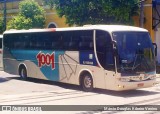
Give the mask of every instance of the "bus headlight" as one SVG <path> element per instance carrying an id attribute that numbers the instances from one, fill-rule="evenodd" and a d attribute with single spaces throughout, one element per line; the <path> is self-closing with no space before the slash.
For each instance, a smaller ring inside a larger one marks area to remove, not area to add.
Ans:
<path id="1" fill-rule="evenodd" d="M 119 81 L 125 82 L 129 82 L 131 80 L 128 78 L 119 78 Z"/>

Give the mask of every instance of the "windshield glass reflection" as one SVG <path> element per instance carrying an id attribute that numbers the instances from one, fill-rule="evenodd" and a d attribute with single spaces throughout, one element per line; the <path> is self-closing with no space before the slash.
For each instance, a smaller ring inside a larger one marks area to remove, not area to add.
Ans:
<path id="1" fill-rule="evenodd" d="M 155 69 L 155 59 L 153 51 L 154 50 L 149 34 L 146 32 L 114 32 L 113 35 L 113 39 L 117 42 L 118 52 L 118 61 L 119 65 L 118 72 L 125 73 L 125 74 L 129 73 L 136 74 L 144 73 L 154 71 Z"/>

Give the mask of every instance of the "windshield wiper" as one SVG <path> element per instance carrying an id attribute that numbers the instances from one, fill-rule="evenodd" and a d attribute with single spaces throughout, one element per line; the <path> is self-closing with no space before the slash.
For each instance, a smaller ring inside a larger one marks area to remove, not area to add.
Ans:
<path id="1" fill-rule="evenodd" d="M 135 70 L 138 66 L 142 65 L 147 69 L 145 70 L 149 70 L 150 69 L 149 64 L 148 64 L 146 59 L 144 55 L 145 54 L 136 54 L 135 60 L 133 65 L 132 70 Z M 140 58 L 140 63 L 136 65 L 136 63 L 139 56 Z"/>
<path id="2" fill-rule="evenodd" d="M 138 64 L 136 65 L 136 61 L 137 61 L 138 54 L 137 53 L 135 59 L 132 69 L 133 70 L 138 67 L 140 64 Z M 136 65 L 136 66 L 135 65 Z"/>

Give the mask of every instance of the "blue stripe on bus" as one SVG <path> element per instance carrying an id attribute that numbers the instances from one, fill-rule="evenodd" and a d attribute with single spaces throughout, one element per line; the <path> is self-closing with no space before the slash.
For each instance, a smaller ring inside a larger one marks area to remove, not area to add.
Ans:
<path id="1" fill-rule="evenodd" d="M 54 62 L 55 67 L 53 70 L 51 65 L 42 65 L 40 68 L 41 71 L 47 79 L 55 81 L 59 81 L 59 56 L 64 54 L 66 52 L 64 51 L 52 51 L 40 50 L 42 51 L 38 50 L 12 50 L 11 52 L 14 57 L 17 61 L 23 61 L 28 60 L 36 64 L 38 68 L 39 64 L 37 58 L 37 56 L 40 52 L 46 55 L 48 55 L 46 54 L 50 55 L 54 53 L 54 57 L 55 61 Z M 34 69 L 33 70 L 34 72 Z"/>

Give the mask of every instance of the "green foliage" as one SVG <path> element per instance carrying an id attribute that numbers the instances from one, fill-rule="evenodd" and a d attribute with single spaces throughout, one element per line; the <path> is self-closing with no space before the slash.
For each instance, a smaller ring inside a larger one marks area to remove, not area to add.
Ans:
<path id="1" fill-rule="evenodd" d="M 51 9 L 54 7 L 55 1 L 56 0 L 43 0 L 45 4 L 50 6 Z"/>
<path id="2" fill-rule="evenodd" d="M 68 24 L 70 25 L 74 25 L 74 24 L 78 25 L 91 24 L 130 24 L 133 22 L 131 17 L 137 13 L 139 8 L 138 9 L 138 4 L 139 0 L 48 0 L 44 0 L 45 2 L 52 6 L 51 7 L 55 6 L 56 9 L 60 17 L 65 16 Z M 51 1 L 52 3 L 48 3 Z M 54 2 L 55 5 L 53 5 L 53 3 Z"/>
<path id="3" fill-rule="evenodd" d="M 3 28 L 4 30 L 3 23 L 3 18 L 0 17 L 0 34 L 3 33 Z"/>
<path id="4" fill-rule="evenodd" d="M 33 0 L 27 0 L 20 2 L 19 7 L 19 14 L 11 20 L 8 24 L 7 29 L 23 29 L 38 28 L 43 28 L 45 24 L 45 18 L 44 14 L 45 12 L 43 8 L 38 5 L 38 3 Z"/>
<path id="5" fill-rule="evenodd" d="M 23 16 L 19 15 L 15 17 L 10 21 L 9 22 L 7 27 L 9 28 L 7 29 L 28 29 L 32 28 L 32 20 L 30 18 L 26 18 Z"/>

